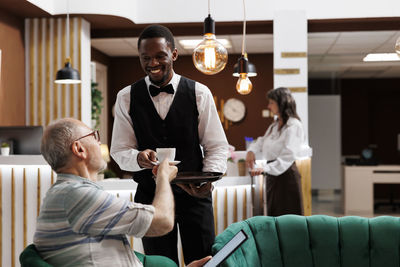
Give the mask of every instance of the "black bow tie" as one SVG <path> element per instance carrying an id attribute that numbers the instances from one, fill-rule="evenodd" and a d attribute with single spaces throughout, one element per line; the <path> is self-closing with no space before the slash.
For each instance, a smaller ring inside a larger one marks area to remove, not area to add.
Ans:
<path id="1" fill-rule="evenodd" d="M 150 93 L 152 97 L 158 96 L 157 95 L 161 92 L 165 92 L 169 94 L 174 94 L 174 90 L 172 84 L 169 84 L 163 87 L 158 87 L 151 85 L 149 87 Z"/>

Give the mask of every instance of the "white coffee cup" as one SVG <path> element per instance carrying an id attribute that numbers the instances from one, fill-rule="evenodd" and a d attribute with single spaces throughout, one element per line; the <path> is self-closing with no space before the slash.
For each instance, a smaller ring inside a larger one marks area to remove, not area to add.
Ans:
<path id="1" fill-rule="evenodd" d="M 165 160 L 163 159 L 167 159 L 169 161 L 174 161 L 175 157 L 176 149 L 174 148 L 157 148 L 156 150 L 158 161 L 161 162 Z"/>

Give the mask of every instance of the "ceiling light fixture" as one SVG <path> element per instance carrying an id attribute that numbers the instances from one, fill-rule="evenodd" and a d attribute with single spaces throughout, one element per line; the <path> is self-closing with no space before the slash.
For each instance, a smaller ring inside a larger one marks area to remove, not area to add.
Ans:
<path id="1" fill-rule="evenodd" d="M 203 41 L 203 39 L 182 39 L 184 40 L 179 40 L 180 45 L 185 49 L 194 49 L 199 43 Z M 216 40 L 226 48 L 231 48 L 232 46 L 229 40 L 227 39 L 218 39 Z"/>
<path id="2" fill-rule="evenodd" d="M 208 17 L 204 21 L 204 30 L 203 41 L 199 43 L 193 52 L 192 56 L 195 67 L 201 72 L 208 75 L 213 75 L 218 73 L 224 69 L 226 65 L 228 58 L 228 53 L 225 47 L 221 43 L 216 40 L 215 33 L 215 21 L 211 18 L 210 11 L 210 0 L 208 0 Z"/>
<path id="3" fill-rule="evenodd" d="M 397 53 L 369 53 L 371 54 L 367 54 L 363 59 L 364 62 L 374 62 L 391 61 L 400 61 L 400 58 Z"/>
<path id="4" fill-rule="evenodd" d="M 61 69 L 57 71 L 55 83 L 60 84 L 76 84 L 81 83 L 80 75 L 78 70 L 74 69 L 71 64 L 71 60 L 69 56 L 70 48 L 70 44 L 69 37 L 70 39 L 69 26 L 69 0 L 67 0 L 67 9 L 66 32 L 67 42 L 66 40 L 67 46 L 67 51 L 66 53 L 67 55 L 64 68 Z"/>
<path id="5" fill-rule="evenodd" d="M 256 68 L 254 64 L 250 62 L 248 62 L 248 77 L 253 77 L 257 76 Z M 234 71 L 232 75 L 232 76 L 237 77 L 239 77 L 239 65 L 237 62 L 234 66 Z M 247 58 L 247 53 L 245 53 L 245 57 Z"/>
<path id="6" fill-rule="evenodd" d="M 239 94 L 245 95 L 249 94 L 252 90 L 253 87 L 251 82 L 248 77 L 249 69 L 249 64 L 245 50 L 245 45 L 246 23 L 245 1 L 245 0 L 243 0 L 243 12 L 244 16 L 243 21 L 243 28 L 242 49 L 242 54 L 238 61 L 237 66 L 238 64 L 238 70 L 239 78 L 236 85 L 236 89 Z"/>

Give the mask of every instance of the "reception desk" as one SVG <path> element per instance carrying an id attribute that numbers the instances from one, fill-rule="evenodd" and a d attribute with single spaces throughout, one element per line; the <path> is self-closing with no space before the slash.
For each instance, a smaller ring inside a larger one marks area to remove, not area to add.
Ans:
<path id="1" fill-rule="evenodd" d="M 0 156 L 0 255 L 1 266 L 20 266 L 18 258 L 21 251 L 32 242 L 36 224 L 36 219 L 39 212 L 40 206 L 47 191 L 56 179 L 56 175 L 45 161 L 41 155 L 35 156 L 13 155 L 9 156 Z M 215 227 L 216 234 L 220 233 L 229 225 L 234 222 L 243 220 L 253 216 L 256 207 L 257 212 L 262 212 L 264 197 L 263 177 L 235 176 L 225 176 L 215 183 L 215 188 L 213 192 L 213 199 Z M 107 179 L 99 182 L 104 189 L 117 197 L 132 200 L 136 191 L 136 183 L 129 179 Z M 142 242 L 134 237 L 130 238 L 132 248 L 143 253 Z"/>
<path id="2" fill-rule="evenodd" d="M 400 183 L 400 165 L 379 165 L 377 166 L 344 166 L 344 173 L 343 177 L 344 181 L 344 211 L 345 215 L 374 216 L 374 184 L 396 184 Z"/>

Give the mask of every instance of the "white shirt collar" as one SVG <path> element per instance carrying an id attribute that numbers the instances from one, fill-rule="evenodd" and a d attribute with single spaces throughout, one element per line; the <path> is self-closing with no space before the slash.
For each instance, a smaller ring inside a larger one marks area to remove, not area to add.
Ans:
<path id="1" fill-rule="evenodd" d="M 172 85 L 175 92 L 176 92 L 180 79 L 181 76 L 180 75 L 173 72 L 173 75 L 169 83 L 165 85 L 171 84 Z M 158 85 L 152 84 L 149 78 L 149 76 L 146 76 L 145 79 L 146 85 L 148 90 L 150 85 L 155 85 L 153 86 L 159 87 Z"/>

